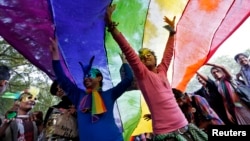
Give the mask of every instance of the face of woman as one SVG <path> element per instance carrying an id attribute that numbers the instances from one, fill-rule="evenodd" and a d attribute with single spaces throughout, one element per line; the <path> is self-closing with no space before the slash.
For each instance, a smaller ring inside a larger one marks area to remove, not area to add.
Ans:
<path id="1" fill-rule="evenodd" d="M 217 69 L 215 69 L 215 68 L 211 70 L 211 73 L 216 80 L 220 80 L 224 75 L 225 74 L 221 71 L 223 70 Z"/>

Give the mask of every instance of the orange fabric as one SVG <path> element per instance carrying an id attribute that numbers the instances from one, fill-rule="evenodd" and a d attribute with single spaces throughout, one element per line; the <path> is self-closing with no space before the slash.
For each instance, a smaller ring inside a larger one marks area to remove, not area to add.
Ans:
<path id="1" fill-rule="evenodd" d="M 238 27 L 246 18 L 249 14 L 250 8 L 250 1 L 236 1 L 230 0 L 226 1 L 222 0 L 202 0 L 198 1 L 189 1 L 184 12 L 177 25 L 177 30 L 175 51 L 175 55 L 173 63 L 173 75 L 172 86 L 183 91 L 185 91 L 187 85 L 190 80 L 201 66 L 205 64 L 211 57 L 215 53 L 218 48 Z"/>

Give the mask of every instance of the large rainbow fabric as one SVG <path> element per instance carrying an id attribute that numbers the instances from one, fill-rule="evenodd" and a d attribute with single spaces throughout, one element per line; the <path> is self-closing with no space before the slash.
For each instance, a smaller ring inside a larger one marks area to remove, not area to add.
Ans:
<path id="1" fill-rule="evenodd" d="M 203 64 L 207 62 L 220 46 L 249 16 L 250 12 L 250 0 L 218 0 L 214 1 L 206 0 L 190 0 L 188 3 L 180 20 L 177 27 L 177 39 L 175 50 L 175 54 L 173 80 L 173 86 L 182 90 L 185 90 L 187 84 L 194 74 Z"/>
<path id="2" fill-rule="evenodd" d="M 69 1 L 65 0 L 0 0 L 0 35 L 23 56 L 33 64 L 48 75 L 51 79 L 55 79 L 51 63 L 51 58 L 49 50 L 49 37 L 57 36 L 59 43 L 63 67 L 68 76 L 80 87 L 84 89 L 82 82 L 83 75 L 79 61 L 88 63 L 91 57 L 96 56 L 92 66 L 100 68 L 104 76 L 104 90 L 112 87 L 120 81 L 119 69 L 121 65 L 119 54 L 121 52 L 119 48 L 105 28 L 104 16 L 106 7 L 112 3 L 116 4 L 116 10 L 113 14 L 113 20 L 119 23 L 118 27 L 136 51 L 145 46 L 152 49 L 157 53 L 158 62 L 161 60 L 163 51 L 168 38 L 168 31 L 162 27 L 165 25 L 163 18 L 165 16 L 172 18 L 176 15 L 176 35 L 175 52 L 171 68 L 168 73 L 172 86 L 184 91 L 189 81 L 200 67 L 209 60 L 224 41 L 249 17 L 250 9 L 250 0 L 125 0 L 73 0 Z M 123 96 L 118 99 L 116 107 L 120 114 L 123 125 L 123 134 L 126 141 L 129 140 L 129 136 L 152 131 L 151 122 L 142 122 L 142 115 L 145 111 L 146 104 L 143 103 L 140 92 L 135 90 L 126 92 Z M 146 107 L 146 114 L 148 110 Z"/>

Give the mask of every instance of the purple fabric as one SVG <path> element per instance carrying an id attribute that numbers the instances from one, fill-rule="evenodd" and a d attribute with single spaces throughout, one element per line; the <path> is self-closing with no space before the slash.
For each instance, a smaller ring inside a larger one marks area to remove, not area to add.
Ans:
<path id="1" fill-rule="evenodd" d="M 50 45 L 49 37 L 53 37 L 54 32 L 50 14 L 48 8 L 46 0 L 3 0 L 0 3 L 0 25 L 1 29 L 0 31 L 0 35 L 21 54 L 28 60 L 37 67 L 43 71 L 52 79 L 54 79 L 54 73 L 52 69 L 50 52 L 49 51 L 49 43 Z"/>
<path id="2" fill-rule="evenodd" d="M 103 86 L 104 90 L 112 87 L 112 84 L 108 67 L 107 55 L 106 53 L 104 41 L 105 29 L 104 16 L 106 9 L 106 7 L 110 4 L 111 0 L 103 0 L 99 1 L 93 0 L 94 1 L 84 0 L 73 0 L 69 1 L 61 0 L 50 0 L 53 16 L 54 21 L 56 28 L 56 34 L 63 57 L 70 72 L 77 85 L 83 89 L 83 72 L 79 63 L 80 60 L 85 66 L 89 61 L 94 54 L 95 58 L 92 67 L 97 67 L 102 73 L 104 77 Z"/>
<path id="3" fill-rule="evenodd" d="M 104 77 L 103 82 L 103 90 L 113 87 L 109 70 L 107 56 L 105 48 L 105 30 L 104 15 L 107 7 L 111 2 L 111 0 L 103 0 L 99 1 L 93 0 L 73 0 L 69 1 L 61 0 L 50 0 L 50 3 L 53 15 L 53 19 L 56 27 L 56 34 L 63 57 L 70 72 L 78 87 L 83 88 L 83 72 L 79 63 L 82 62 L 84 66 L 88 64 L 92 56 L 95 56 L 92 67 L 98 68 L 102 73 Z M 114 115 L 115 121 L 120 130 L 123 131 L 123 127 L 122 124 L 117 103 L 115 103 L 114 107 Z"/>
<path id="4" fill-rule="evenodd" d="M 47 74 L 51 79 L 55 79 L 54 72 L 52 66 L 52 58 L 50 54 L 49 46 L 50 44 L 49 37 L 54 37 L 54 31 L 58 39 L 62 57 L 61 62 L 66 74 L 81 88 L 83 88 L 83 73 L 79 64 L 79 61 L 86 65 L 94 54 L 95 58 L 93 63 L 93 67 L 97 67 L 102 73 L 104 77 L 103 86 L 103 90 L 113 87 L 110 74 L 108 67 L 108 61 L 106 55 L 104 35 L 105 37 L 105 29 L 104 16 L 106 8 L 111 2 L 111 0 L 103 0 L 99 1 L 93 0 L 73 0 L 69 1 L 65 0 L 52 0 L 48 2 L 47 0 L 0 0 L 0 35 L 21 54 L 29 61 L 38 68 Z M 118 125 L 122 128 L 121 126 L 118 109 L 115 109 L 115 118 Z M 54 30 L 54 24 L 55 24 L 56 30 Z"/>

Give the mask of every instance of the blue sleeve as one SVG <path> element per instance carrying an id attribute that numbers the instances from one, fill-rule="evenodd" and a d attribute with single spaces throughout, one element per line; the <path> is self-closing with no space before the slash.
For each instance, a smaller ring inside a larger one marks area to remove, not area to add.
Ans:
<path id="1" fill-rule="evenodd" d="M 113 95 L 112 96 L 114 101 L 122 95 L 127 89 L 127 88 L 131 86 L 133 79 L 133 75 L 132 71 L 130 67 L 127 63 L 124 63 L 122 67 L 124 67 L 125 76 L 113 89 L 113 93 L 112 91 Z"/>
<path id="2" fill-rule="evenodd" d="M 66 75 L 63 70 L 63 69 L 59 60 L 53 60 L 52 64 L 53 66 L 54 71 L 56 76 L 56 78 L 60 86 L 64 91 L 68 97 L 75 106 L 77 106 L 80 98 L 80 90 L 77 86 L 77 85 L 72 82 Z"/>

